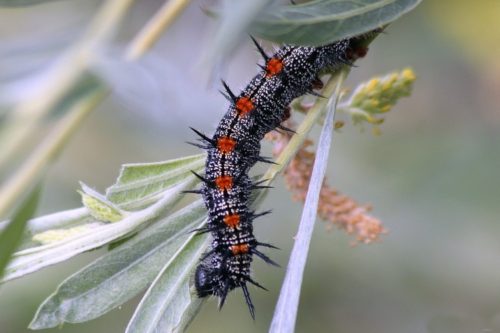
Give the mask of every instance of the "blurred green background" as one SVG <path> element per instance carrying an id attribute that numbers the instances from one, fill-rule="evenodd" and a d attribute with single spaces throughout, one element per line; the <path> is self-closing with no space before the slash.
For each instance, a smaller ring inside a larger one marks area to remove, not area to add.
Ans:
<path id="1" fill-rule="evenodd" d="M 418 76 L 412 97 L 401 100 L 382 126 L 382 136 L 373 137 L 368 128 L 363 132 L 348 125 L 335 137 L 328 178 L 341 192 L 374 206 L 373 214 L 382 220 L 389 231 L 377 244 L 350 246 L 351 238 L 341 231 L 326 232 L 321 222 L 317 224 L 306 270 L 296 332 L 382 333 L 397 332 L 466 333 L 500 332 L 500 83 L 500 2 L 496 0 L 429 0 L 392 25 L 373 44 L 367 57 L 358 63 L 347 83 L 352 86 L 375 75 L 411 66 Z M 116 61 L 116 54 L 163 2 L 150 0 L 137 3 L 120 30 L 115 44 L 104 54 L 97 69 L 114 89 L 114 94 L 91 115 L 50 170 L 37 215 L 80 206 L 77 191 L 79 179 L 102 191 L 115 181 L 121 163 L 157 161 L 198 153 L 184 142 L 193 138 L 188 125 L 211 133 L 225 110 L 225 101 L 207 81 L 209 70 L 200 64 L 200 54 L 210 45 L 213 22 L 202 13 L 196 1 L 165 35 L 149 56 L 132 67 Z M 14 100 L 22 96 L 23 89 L 30 89 L 28 78 L 39 73 L 80 34 L 98 7 L 100 1 L 64 1 L 14 9 L 0 9 L 0 86 Z M 218 312 L 215 300 L 208 301 L 191 326 L 189 332 L 265 332 L 268 328 L 285 271 L 256 262 L 253 275 L 271 291 L 252 290 L 257 318 L 254 323 L 249 316 L 240 291 L 231 293 L 223 310 Z M 0 286 L 0 333 L 24 333 L 38 305 L 64 278 L 99 255 L 98 251 Z M 261 207 L 273 209 L 273 214 L 256 223 L 256 237 L 281 247 L 271 255 L 285 268 L 302 207 L 292 201 L 280 180 Z M 237 91 L 255 74 L 257 56 L 249 40 L 244 42 L 219 73 Z M 46 332 L 122 332 L 139 298 L 101 318 L 84 324 L 66 326 Z"/>

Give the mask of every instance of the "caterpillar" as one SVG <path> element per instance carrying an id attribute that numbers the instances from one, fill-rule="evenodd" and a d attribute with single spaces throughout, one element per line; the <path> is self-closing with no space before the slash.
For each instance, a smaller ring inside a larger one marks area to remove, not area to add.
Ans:
<path id="1" fill-rule="evenodd" d="M 204 176 L 194 173 L 202 182 L 201 188 L 190 192 L 201 194 L 208 211 L 208 221 L 205 227 L 196 230 L 201 233 L 210 232 L 213 238 L 210 249 L 202 256 L 194 275 L 194 284 L 198 297 L 217 296 L 219 300 L 219 308 L 223 307 L 227 294 L 235 288 L 241 287 L 251 316 L 255 319 L 255 310 L 247 287 L 249 283 L 265 290 L 265 288 L 251 278 L 250 268 L 254 255 L 268 263 L 277 266 L 275 262 L 259 250 L 263 247 L 276 248 L 273 245 L 257 241 L 253 234 L 253 220 L 271 211 L 256 213 L 249 208 L 251 191 L 266 188 L 261 182 L 254 183 L 248 174 L 250 168 L 257 162 L 274 163 L 260 154 L 260 142 L 265 134 L 273 130 L 291 130 L 279 124 L 290 116 L 289 105 L 293 99 L 308 93 L 320 96 L 314 90 L 323 86 L 319 76 L 324 69 L 335 71 L 345 64 L 352 64 L 354 60 L 365 55 L 367 48 L 361 42 L 363 35 L 318 47 L 296 46 L 286 45 L 271 56 L 267 55 L 255 39 L 251 38 L 265 63 L 259 66 L 261 70 L 238 95 L 234 94 L 224 81 L 222 94 L 228 99 L 230 105 L 211 138 L 192 128 L 198 136 L 198 142 L 192 144 L 207 151 L 207 156 Z"/>

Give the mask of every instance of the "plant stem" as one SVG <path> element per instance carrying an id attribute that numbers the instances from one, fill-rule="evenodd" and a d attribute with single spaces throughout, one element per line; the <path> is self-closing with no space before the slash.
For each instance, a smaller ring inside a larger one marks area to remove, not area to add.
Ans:
<path id="1" fill-rule="evenodd" d="M 76 103 L 51 131 L 46 139 L 37 148 L 21 167 L 0 190 L 0 216 L 4 216 L 10 208 L 14 206 L 19 199 L 27 190 L 33 184 L 43 175 L 50 161 L 52 161 L 65 145 L 68 139 L 95 107 L 103 100 L 107 93 L 97 89 L 84 99 Z"/>
<path id="2" fill-rule="evenodd" d="M 148 51 L 161 35 L 179 16 L 191 1 L 192 0 L 171 0 L 166 2 L 165 2 L 161 9 L 145 25 L 132 41 L 127 49 L 125 56 L 125 59 L 130 60 L 135 60 L 142 56 L 147 51 Z"/>

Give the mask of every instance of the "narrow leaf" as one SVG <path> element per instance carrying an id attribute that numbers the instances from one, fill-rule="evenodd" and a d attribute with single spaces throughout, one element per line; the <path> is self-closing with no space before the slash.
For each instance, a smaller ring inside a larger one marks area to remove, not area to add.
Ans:
<path id="1" fill-rule="evenodd" d="M 34 213 L 36 209 L 38 202 L 40 190 L 40 186 L 36 186 L 25 200 L 21 204 L 15 213 L 13 218 L 9 224 L 1 231 L 0 236 L 0 278 L 3 276 L 5 268 L 9 261 L 13 252 L 15 251 L 20 241 L 27 222 Z"/>
<path id="2" fill-rule="evenodd" d="M 75 323 L 87 321 L 96 318 L 122 304 L 136 295 L 151 282 L 169 259 L 174 257 L 179 249 L 191 235 L 190 231 L 200 224 L 206 213 L 203 203 L 200 199 L 167 218 L 154 225 L 135 237 L 119 246 L 62 282 L 54 293 L 45 300 L 38 310 L 30 326 L 33 330 L 59 326 L 65 322 Z"/>
<path id="3" fill-rule="evenodd" d="M 29 236 L 39 233 L 55 228 L 60 228 L 74 226 L 87 222 L 90 218 L 89 211 L 84 207 L 73 209 L 54 213 L 42 216 L 29 220 L 26 230 Z"/>
<path id="4" fill-rule="evenodd" d="M 84 225 L 95 221 L 90 215 L 85 207 L 74 209 L 59 212 L 39 217 L 29 220 L 24 231 L 23 237 L 17 249 L 18 252 L 31 248 L 38 247 L 41 242 L 34 240 L 37 236 L 51 230 L 58 229 L 68 229 Z M 9 221 L 0 222 L 0 231 L 7 226 Z"/>
<path id="5" fill-rule="evenodd" d="M 102 222 L 92 222 L 76 226 L 67 228 L 61 228 L 48 230 L 44 232 L 34 235 L 32 239 L 35 242 L 39 244 L 44 245 L 60 242 L 66 239 L 71 239 L 79 236 L 83 234 L 87 234 L 93 232 L 99 232 L 100 227 L 102 226 Z M 27 251 L 23 252 L 26 253 Z"/>
<path id="6" fill-rule="evenodd" d="M 174 206 L 182 197 L 178 193 L 191 187 L 196 180 L 192 178 L 165 192 L 164 197 L 149 207 L 139 211 L 131 213 L 121 221 L 114 223 L 103 223 L 96 229 L 82 229 L 82 233 L 61 240 L 57 242 L 31 248 L 15 253 L 15 257 L 6 270 L 6 275 L 4 281 L 22 276 L 48 266 L 68 259 L 76 255 L 89 250 L 94 249 L 131 234 L 140 228 L 145 226 Z"/>
<path id="7" fill-rule="evenodd" d="M 121 57 L 120 51 L 128 52 L 119 48 L 113 47 L 113 51 L 101 52 L 92 69 L 94 73 L 112 88 L 112 97 L 123 107 L 137 114 L 146 114 L 153 120 L 159 121 L 164 119 L 165 106 L 169 105 L 169 110 L 187 110 L 199 108 L 199 101 L 203 100 L 205 109 L 221 108 L 223 104 L 220 98 L 207 90 L 206 83 L 185 73 L 185 69 L 160 53 L 150 52 L 132 62 Z M 168 3 L 178 2 L 189 2 L 189 0 L 175 0 Z M 185 94 L 188 90 L 191 94 Z M 198 96 L 194 100 L 192 96 Z"/>
<path id="8" fill-rule="evenodd" d="M 319 140 L 318 145 L 317 153 L 306 198 L 298 231 L 292 251 L 284 280 L 269 332 L 274 333 L 291 333 L 295 331 L 295 325 L 304 270 L 314 225 L 316 218 L 320 192 L 326 170 L 333 131 L 333 122 L 338 94 L 342 80 L 339 79 L 335 96 L 329 103 L 334 105 L 328 109 L 326 117 Z"/>
<path id="9" fill-rule="evenodd" d="M 189 323 L 195 314 L 196 314 L 201 302 L 194 292 L 190 291 L 190 280 L 199 258 L 205 250 L 208 244 L 208 234 L 198 235 L 193 234 L 167 263 L 148 290 L 141 301 L 126 329 L 126 333 L 180 332 L 185 328 L 183 323 Z M 200 227 L 204 225 L 203 222 Z"/>
<path id="10" fill-rule="evenodd" d="M 271 40 L 275 42 L 305 45 L 320 45 L 361 34 L 383 26 L 397 19 L 417 6 L 422 0 L 359 0 L 355 1 L 343 0 L 318 0 L 299 5 L 292 5 L 276 6 L 261 14 L 252 27 L 253 34 L 265 39 Z"/>
<path id="11" fill-rule="evenodd" d="M 106 198 L 101 197 L 101 201 L 106 201 L 119 207 L 134 208 L 141 207 L 148 203 L 146 208 L 130 212 L 120 221 L 110 224 L 99 221 L 92 217 L 86 208 L 67 211 L 37 218 L 29 222 L 28 227 L 29 231 L 23 241 L 22 250 L 15 253 L 14 259 L 7 268 L 3 281 L 5 281 L 31 273 L 48 266 L 70 258 L 85 251 L 91 250 L 132 234 L 138 229 L 151 222 L 155 218 L 165 214 L 171 208 L 182 198 L 181 191 L 192 188 L 197 181 L 189 170 L 199 170 L 203 167 L 204 155 L 195 155 L 184 158 L 155 163 L 137 164 L 131 164 L 123 166 L 116 184 L 108 189 Z M 96 197 L 101 196 L 87 188 Z M 32 240 L 41 241 L 41 245 Z"/>

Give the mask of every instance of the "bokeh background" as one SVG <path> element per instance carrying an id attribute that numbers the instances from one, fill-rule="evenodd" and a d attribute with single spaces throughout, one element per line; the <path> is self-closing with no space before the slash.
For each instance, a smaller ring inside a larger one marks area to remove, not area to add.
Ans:
<path id="1" fill-rule="evenodd" d="M 335 135 L 328 175 L 330 182 L 342 192 L 374 206 L 373 214 L 382 220 L 389 232 L 376 244 L 351 246 L 352 238 L 340 231 L 327 232 L 323 222 L 317 223 L 303 285 L 297 332 L 381 333 L 398 332 L 463 333 L 500 332 L 500 223 L 500 3 L 496 0 L 429 0 L 391 26 L 373 43 L 368 56 L 358 63 L 347 83 L 351 86 L 374 75 L 411 66 L 418 77 L 411 97 L 402 100 L 388 115 L 380 136 L 374 137 L 367 126 L 364 131 L 348 125 Z M 103 55 L 99 70 L 115 91 L 91 116 L 66 148 L 47 176 L 38 215 L 80 206 L 80 198 L 76 191 L 79 179 L 102 191 L 113 183 L 122 163 L 157 161 L 198 153 L 196 149 L 183 143 L 193 138 L 188 126 L 211 132 L 224 112 L 226 103 L 210 80 L 209 71 L 199 60 L 210 44 L 215 22 L 203 14 L 199 2 L 194 2 L 145 59 L 132 66 L 116 61 L 116 56 L 135 33 L 161 6 L 162 0 L 138 1 L 119 32 L 114 44 Z M 3 103 L 22 98 L 24 89 L 31 89 L 29 78 L 50 65 L 57 55 L 79 36 L 97 9 L 100 1 L 56 1 L 33 7 L 0 10 L 0 88 L 9 93 Z M 219 312 L 213 300 L 206 303 L 190 328 L 189 332 L 266 332 L 271 319 L 284 271 L 256 262 L 254 274 L 270 291 L 251 290 L 257 310 L 257 321 L 251 321 L 240 291 L 232 292 L 223 310 Z M 0 333 L 29 332 L 26 328 L 38 306 L 64 278 L 99 255 L 96 251 L 0 286 Z M 256 223 L 256 236 L 283 248 L 272 256 L 285 267 L 302 207 L 292 201 L 281 180 L 262 205 L 274 213 Z M 257 57 L 249 41 L 244 41 L 222 66 L 220 74 L 237 90 L 255 74 Z M 46 332 L 122 332 L 139 298 L 118 309 L 88 323 L 53 329 Z M 45 132 L 43 128 L 32 141 L 42 138 Z"/>

